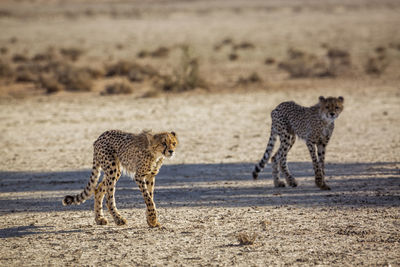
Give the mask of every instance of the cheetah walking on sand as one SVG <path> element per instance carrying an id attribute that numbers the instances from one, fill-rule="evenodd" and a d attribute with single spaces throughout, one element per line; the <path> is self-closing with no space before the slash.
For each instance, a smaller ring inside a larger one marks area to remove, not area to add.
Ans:
<path id="1" fill-rule="evenodd" d="M 287 184 L 293 187 L 297 187 L 297 182 L 290 172 L 287 165 L 287 154 L 294 144 L 296 139 L 296 135 L 305 141 L 312 159 L 316 185 L 323 190 L 331 190 L 325 181 L 325 168 L 324 164 L 325 158 L 325 150 L 333 132 L 334 128 L 334 121 L 343 110 L 343 106 L 344 98 L 340 96 L 338 98 L 332 97 L 325 98 L 320 95 L 318 104 L 310 107 L 304 107 L 299 105 L 294 102 L 284 102 L 278 105 L 271 113 L 272 122 L 271 133 L 267 147 L 263 157 L 259 163 L 255 165 L 252 178 L 257 179 L 259 173 L 265 166 L 269 159 L 278 135 L 280 140 L 280 146 L 275 155 L 271 158 L 272 164 L 272 174 L 275 187 L 284 187 L 285 183 L 279 180 L 279 170 L 285 175 Z M 315 154 L 317 149 L 318 158 Z"/>
<path id="2" fill-rule="evenodd" d="M 103 133 L 94 143 L 93 167 L 91 177 L 82 193 L 72 196 L 66 196 L 63 200 L 63 205 L 80 204 L 84 202 L 94 193 L 95 197 L 94 206 L 96 223 L 100 225 L 104 225 L 108 223 L 107 219 L 104 217 L 102 205 L 105 195 L 107 207 L 117 225 L 122 225 L 126 224 L 126 219 L 122 217 L 115 205 L 115 186 L 121 175 L 121 170 L 124 170 L 134 178 L 139 188 L 143 195 L 146 206 L 147 223 L 151 227 L 161 226 L 157 220 L 156 206 L 153 199 L 154 195 L 155 177 L 157 175 L 165 157 L 172 157 L 178 144 L 177 136 L 174 132 L 166 132 L 155 134 L 145 131 L 139 134 L 128 133 L 117 130 L 111 130 Z M 104 172 L 104 179 L 97 185 L 100 175 L 101 168 Z"/>

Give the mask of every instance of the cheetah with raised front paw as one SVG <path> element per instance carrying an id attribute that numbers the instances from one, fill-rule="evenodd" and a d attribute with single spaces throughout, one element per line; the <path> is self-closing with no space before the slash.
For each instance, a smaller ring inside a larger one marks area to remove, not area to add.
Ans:
<path id="1" fill-rule="evenodd" d="M 126 225 L 126 219 L 122 217 L 115 205 L 115 186 L 121 175 L 121 171 L 124 170 L 134 178 L 144 198 L 145 203 L 147 207 L 146 212 L 147 222 L 150 227 L 159 227 L 160 223 L 157 220 L 157 216 L 156 207 L 153 199 L 154 195 L 155 177 L 157 175 L 165 157 L 172 157 L 178 144 L 177 135 L 173 132 L 165 132 L 154 134 L 148 131 L 144 131 L 139 134 L 128 133 L 117 130 L 112 130 L 102 133 L 94 143 L 93 167 L 91 176 L 89 181 L 83 192 L 74 196 L 65 196 L 63 200 L 63 205 L 80 204 L 84 202 L 94 193 L 95 197 L 94 206 L 96 224 L 103 225 L 108 223 L 107 219 L 104 217 L 102 205 L 105 195 L 107 207 L 117 225 Z M 97 185 L 100 175 L 101 168 L 104 173 L 103 180 Z"/>
<path id="2" fill-rule="evenodd" d="M 259 163 L 255 165 L 252 178 L 257 179 L 259 173 L 265 166 L 269 159 L 278 135 L 280 140 L 280 146 L 275 155 L 271 158 L 272 164 L 272 174 L 275 187 L 284 187 L 285 183 L 279 180 L 279 170 L 285 175 L 287 184 L 293 187 L 297 187 L 297 182 L 290 172 L 287 165 L 287 154 L 295 142 L 296 135 L 305 141 L 311 156 L 312 161 L 315 174 L 315 182 L 318 187 L 323 190 L 331 190 L 325 181 L 325 168 L 324 164 L 326 147 L 330 139 L 334 129 L 334 121 L 343 110 L 343 106 L 344 98 L 340 96 L 338 98 L 332 97 L 325 98 L 320 95 L 318 104 L 310 107 L 304 107 L 299 105 L 294 102 L 284 102 L 278 105 L 271 113 L 272 122 L 271 129 L 271 133 L 267 147 L 263 157 Z M 316 155 L 316 148 L 317 148 L 318 159 Z"/>

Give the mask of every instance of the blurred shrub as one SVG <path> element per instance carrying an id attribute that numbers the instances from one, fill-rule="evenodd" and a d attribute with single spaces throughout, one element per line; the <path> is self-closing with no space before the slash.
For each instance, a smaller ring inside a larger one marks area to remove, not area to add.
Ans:
<path id="1" fill-rule="evenodd" d="M 254 49 L 255 47 L 255 45 L 254 44 L 250 42 L 245 41 L 237 44 L 234 44 L 233 47 L 234 50 L 245 49 Z"/>
<path id="2" fill-rule="evenodd" d="M 159 48 L 149 53 L 151 57 L 167 57 L 169 54 L 169 50 L 170 52 L 169 48 L 165 47 L 159 47 Z"/>
<path id="3" fill-rule="evenodd" d="M 20 54 L 14 54 L 12 58 L 12 61 L 17 63 L 20 62 L 25 62 L 29 61 L 29 58 L 27 56 Z"/>
<path id="4" fill-rule="evenodd" d="M 0 78 L 14 78 L 15 73 L 14 70 L 11 66 L 11 65 L 8 61 L 0 59 Z"/>
<path id="5" fill-rule="evenodd" d="M 42 88 L 46 90 L 46 93 L 50 94 L 64 90 L 64 86 L 60 83 L 59 83 L 57 78 L 50 74 L 46 74 L 48 75 L 41 75 L 39 79 L 38 85 Z"/>
<path id="6" fill-rule="evenodd" d="M 36 82 L 38 80 L 38 76 L 34 73 L 29 70 L 21 70 L 23 71 L 18 71 L 16 74 L 15 81 L 18 82 Z"/>
<path id="7" fill-rule="evenodd" d="M 164 58 L 168 56 L 170 51 L 170 49 L 166 47 L 162 46 L 152 51 L 141 50 L 137 55 L 138 58 L 152 57 L 155 58 Z"/>
<path id="8" fill-rule="evenodd" d="M 66 64 L 58 67 L 55 71 L 55 75 L 57 78 L 58 82 L 64 85 L 65 90 L 78 92 L 83 91 L 90 91 L 92 87 L 92 82 L 93 84 L 91 73 L 86 70 L 88 69 L 76 67 L 68 64 Z"/>
<path id="9" fill-rule="evenodd" d="M 367 61 L 365 67 L 365 72 L 370 75 L 382 75 L 389 65 L 389 61 L 386 55 L 387 54 L 377 54 L 379 55 L 370 56 Z"/>
<path id="10" fill-rule="evenodd" d="M 254 72 L 249 75 L 250 76 L 245 77 L 241 77 L 238 79 L 237 84 L 242 85 L 246 85 L 258 83 L 262 82 L 262 80 L 260 76 L 259 76 L 257 72 Z"/>
<path id="11" fill-rule="evenodd" d="M 236 235 L 237 239 L 238 240 L 240 245 L 253 245 L 255 241 L 258 236 L 258 234 L 256 233 L 252 233 L 250 234 L 243 232 Z"/>
<path id="12" fill-rule="evenodd" d="M 8 53 L 8 48 L 6 47 L 1 47 L 0 50 L 0 54 L 4 55 Z"/>
<path id="13" fill-rule="evenodd" d="M 234 53 L 230 53 L 228 56 L 228 59 L 231 61 L 236 61 L 238 58 L 239 57 L 238 54 Z"/>
<path id="14" fill-rule="evenodd" d="M 121 60 L 113 64 L 106 66 L 106 76 L 110 77 L 115 76 L 128 76 L 131 71 L 131 70 L 140 68 L 139 65 L 133 62 L 125 60 Z"/>
<path id="15" fill-rule="evenodd" d="M 270 57 L 269 57 L 265 59 L 264 63 L 267 65 L 271 65 L 275 63 L 275 59 Z"/>
<path id="16" fill-rule="evenodd" d="M 68 59 L 72 61 L 77 61 L 79 58 L 84 52 L 82 49 L 76 48 L 61 48 L 60 51 L 60 53 L 63 57 Z"/>
<path id="17" fill-rule="evenodd" d="M 101 91 L 101 95 L 106 95 L 123 94 L 131 94 L 133 91 L 132 86 L 129 84 L 125 82 L 118 82 L 112 84 L 106 85 L 105 89 L 102 93 Z"/>
<path id="18" fill-rule="evenodd" d="M 189 46 L 181 46 L 182 52 L 180 64 L 172 76 L 160 76 L 158 80 L 158 84 L 162 89 L 164 91 L 168 91 L 179 92 L 191 90 L 197 88 L 208 88 L 207 84 L 201 76 L 199 72 L 199 67 L 198 58 L 194 57 L 192 52 Z"/>
<path id="19" fill-rule="evenodd" d="M 316 55 L 299 50 L 295 49 L 289 49 L 287 59 L 279 63 L 278 67 L 288 72 L 291 78 L 320 77 L 335 77 L 341 74 L 348 69 L 351 64 L 350 55 L 347 51 L 335 48 L 327 48 L 326 56 L 322 57 L 317 57 Z"/>
<path id="20" fill-rule="evenodd" d="M 133 82 L 141 82 L 146 79 L 150 79 L 154 77 L 158 77 L 159 76 L 159 72 L 155 69 L 152 67 L 148 65 L 137 65 L 136 68 L 132 68 L 128 75 L 129 80 Z"/>

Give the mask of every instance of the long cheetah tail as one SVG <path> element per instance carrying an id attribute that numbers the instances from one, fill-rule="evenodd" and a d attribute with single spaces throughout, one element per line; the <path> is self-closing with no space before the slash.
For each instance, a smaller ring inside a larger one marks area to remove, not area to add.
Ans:
<path id="1" fill-rule="evenodd" d="M 93 193 L 95 189 L 98 180 L 100 176 L 100 169 L 98 166 L 94 165 L 90 179 L 87 185 L 82 192 L 74 196 L 70 195 L 65 196 L 63 200 L 62 199 L 62 204 L 65 206 L 74 205 L 72 204 L 78 205 L 84 203 Z"/>
<path id="2" fill-rule="evenodd" d="M 263 157 L 258 164 L 256 164 L 252 173 L 253 180 L 258 178 L 259 171 L 260 173 L 264 168 L 266 164 L 269 160 L 270 156 L 275 144 L 277 135 L 273 132 L 271 130 L 271 133 L 267 147 L 263 156 Z"/>

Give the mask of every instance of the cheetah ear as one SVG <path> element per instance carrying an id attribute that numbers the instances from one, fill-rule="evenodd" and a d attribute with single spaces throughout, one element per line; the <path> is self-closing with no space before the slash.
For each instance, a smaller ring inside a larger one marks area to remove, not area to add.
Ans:
<path id="1" fill-rule="evenodd" d="M 319 102 L 326 102 L 326 99 L 322 96 L 319 97 Z"/>
<path id="2" fill-rule="evenodd" d="M 176 137 L 176 133 L 173 131 L 172 130 L 171 134 Z"/>
<path id="3" fill-rule="evenodd" d="M 344 102 L 344 98 L 341 96 L 338 97 L 339 102 L 343 103 Z"/>

